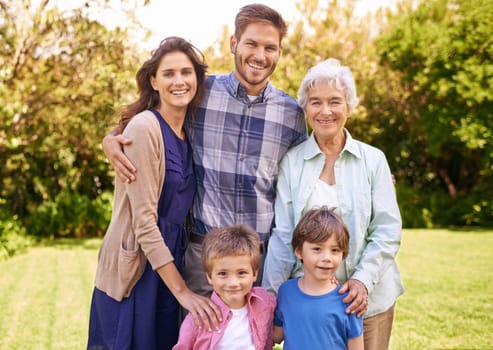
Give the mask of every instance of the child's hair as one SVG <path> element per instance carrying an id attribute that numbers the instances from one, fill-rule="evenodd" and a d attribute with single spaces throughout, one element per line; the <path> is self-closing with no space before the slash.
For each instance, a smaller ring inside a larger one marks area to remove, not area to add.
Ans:
<path id="1" fill-rule="evenodd" d="M 318 208 L 313 208 L 305 213 L 297 225 L 293 233 L 292 244 L 293 250 L 297 249 L 301 250 L 304 242 L 315 243 L 325 242 L 334 234 L 339 247 L 343 253 L 343 258 L 347 257 L 349 250 L 349 233 L 347 228 L 342 220 L 335 212 L 335 208 L 328 208 L 326 205 Z"/>
<path id="2" fill-rule="evenodd" d="M 212 274 L 213 262 L 214 259 L 230 256 L 250 255 L 253 271 L 258 271 L 260 267 L 261 256 L 260 253 L 260 242 L 258 234 L 252 229 L 244 225 L 235 225 L 233 226 L 214 229 L 205 236 L 202 246 L 202 262 L 205 270 L 208 275 Z"/>

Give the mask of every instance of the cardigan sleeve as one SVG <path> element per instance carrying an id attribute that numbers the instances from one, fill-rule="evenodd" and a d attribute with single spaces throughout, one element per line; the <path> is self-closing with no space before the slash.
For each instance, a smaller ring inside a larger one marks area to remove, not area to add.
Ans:
<path id="1" fill-rule="evenodd" d="M 164 181 L 165 170 L 164 143 L 158 121 L 150 111 L 145 111 L 132 119 L 125 129 L 123 135 L 131 139 L 132 143 L 123 147 L 125 154 L 138 170 L 137 180 L 129 184 L 124 184 L 129 200 L 132 227 L 138 243 L 154 270 L 172 261 L 173 257 L 162 237 L 157 224 L 158 216 L 157 212 L 159 199 Z"/>

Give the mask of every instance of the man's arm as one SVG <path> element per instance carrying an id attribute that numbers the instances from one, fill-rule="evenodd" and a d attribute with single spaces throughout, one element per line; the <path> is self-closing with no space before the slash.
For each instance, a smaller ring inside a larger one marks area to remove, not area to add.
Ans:
<path id="1" fill-rule="evenodd" d="M 132 143 L 132 140 L 125 137 L 119 133 L 118 128 L 116 128 L 103 138 L 102 145 L 103 151 L 111 165 L 115 171 L 117 176 L 124 182 L 131 183 L 129 182 L 135 181 L 137 169 L 135 167 L 123 152 L 123 145 L 128 145 Z"/>

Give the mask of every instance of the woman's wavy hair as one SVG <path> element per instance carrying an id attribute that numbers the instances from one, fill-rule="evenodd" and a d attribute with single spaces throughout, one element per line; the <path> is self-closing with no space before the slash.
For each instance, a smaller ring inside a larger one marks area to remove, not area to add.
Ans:
<path id="1" fill-rule="evenodd" d="M 159 46 L 152 54 L 151 58 L 144 62 L 144 63 L 138 71 L 136 75 L 139 96 L 136 101 L 124 107 L 117 114 L 120 120 L 119 123 L 120 132 L 122 132 L 130 120 L 137 114 L 145 110 L 153 109 L 160 104 L 160 97 L 158 92 L 154 90 L 151 84 L 151 77 L 155 77 L 160 63 L 163 57 L 169 53 L 178 51 L 184 53 L 191 61 L 194 67 L 197 81 L 197 92 L 188 106 L 187 113 L 193 117 L 203 98 L 204 94 L 204 84 L 208 67 L 201 51 L 185 39 L 174 36 L 163 39 Z"/>

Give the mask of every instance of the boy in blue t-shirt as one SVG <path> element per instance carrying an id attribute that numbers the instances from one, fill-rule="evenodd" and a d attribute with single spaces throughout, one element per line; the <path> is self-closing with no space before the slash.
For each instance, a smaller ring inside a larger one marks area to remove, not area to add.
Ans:
<path id="1" fill-rule="evenodd" d="M 346 314 L 345 305 L 342 301 L 348 293 L 340 295 L 338 291 L 340 287 L 334 277 L 335 272 L 349 252 L 349 232 L 340 217 L 335 214 L 334 209 L 323 207 L 309 210 L 298 223 L 293 233 L 292 244 L 295 255 L 304 264 L 304 276 L 286 281 L 279 287 L 274 323 L 274 339 L 276 343 L 281 343 L 284 339 L 283 350 L 289 350 L 293 349 L 330 350 L 340 349 L 359 350 L 364 350 L 363 333 L 363 320 L 354 314 Z"/>

